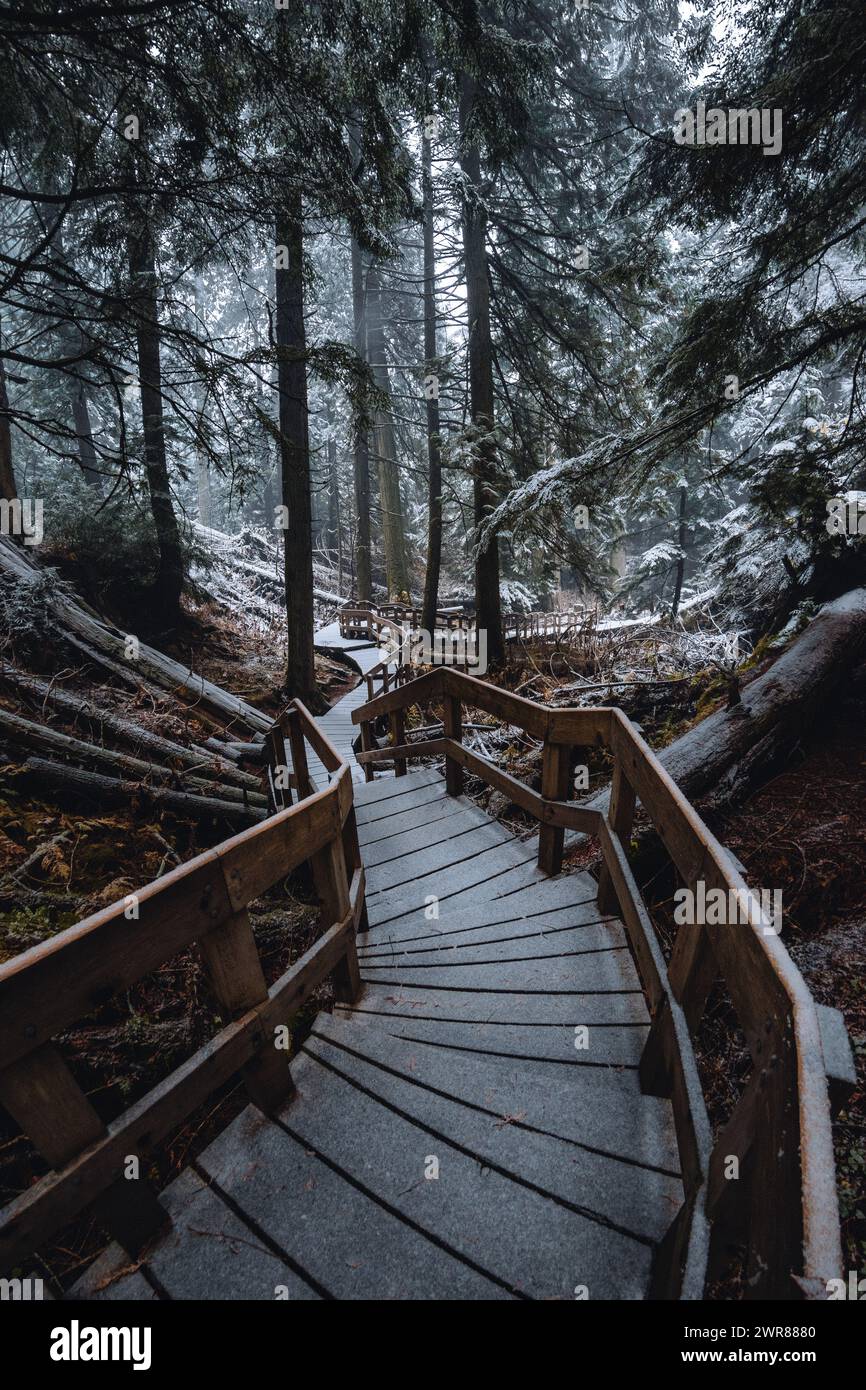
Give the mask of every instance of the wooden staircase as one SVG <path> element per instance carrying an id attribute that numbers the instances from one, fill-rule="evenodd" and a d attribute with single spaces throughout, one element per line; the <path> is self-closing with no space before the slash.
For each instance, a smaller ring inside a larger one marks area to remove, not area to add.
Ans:
<path id="1" fill-rule="evenodd" d="M 46 1155 L 53 1171 L 2 1213 L 0 1255 L 5 1265 L 25 1263 L 44 1239 L 90 1201 L 117 1238 L 71 1293 L 86 1299 L 549 1298 L 699 1298 L 735 1248 L 744 1247 L 753 1289 L 774 1297 L 821 1297 L 841 1271 L 827 1080 L 837 1081 L 818 1011 L 780 941 L 755 926 L 680 932 L 669 967 L 663 959 L 627 861 L 632 813 L 638 796 L 687 884 L 701 877 L 750 894 L 738 871 L 619 711 L 549 711 L 454 671 L 438 670 L 351 707 L 352 727 L 362 726 L 364 775 L 389 758 L 400 775 L 358 782 L 351 776 L 351 737 L 338 749 L 297 702 L 270 734 L 271 775 L 289 759 L 291 788 L 268 820 L 144 889 L 134 931 L 118 904 L 0 969 L 0 1098 Z M 51 1039 L 94 1004 L 194 940 L 199 943 L 228 1022 L 210 1043 L 111 1127 L 95 1122 Z M 244 908 L 272 882 L 309 860 L 322 904 L 322 935 L 315 947 L 267 989 Z M 753 1053 L 753 1074 L 726 1130 L 712 1136 L 690 1041 L 716 976 L 723 975 Z M 160 1196 L 121 1177 L 128 1154 L 145 1153 L 230 1076 L 242 1072 L 252 1101 Z M 463 706 L 524 726 L 545 742 L 541 793 L 521 785 L 461 744 Z M 609 812 L 586 810 L 567 799 L 570 748 L 605 740 L 616 758 Z M 461 794 L 466 767 L 503 789 L 538 818 L 539 833 L 520 840 Z M 336 1012 L 321 1015 L 292 1062 L 272 1044 L 317 983 L 330 973 L 336 986 Z M 605 857 L 603 879 L 559 872 L 566 829 L 597 835 Z M 445 737 L 407 743 L 406 711 L 442 706 Z M 742 1159 L 741 1181 L 723 1183 L 730 1154 Z M 385 720 L 391 745 L 373 747 L 372 726 Z M 414 758 L 446 763 L 407 772 Z"/>
<path id="2" fill-rule="evenodd" d="M 448 798 L 442 776 L 426 771 L 356 788 L 355 801 L 371 928 L 357 937 L 363 991 L 333 1017 L 322 1013 L 291 1070 L 296 1093 L 268 1118 L 251 1106 L 204 1153 L 167 1192 L 176 1217 L 139 1269 L 98 1290 L 107 1262 L 80 1282 L 78 1295 L 123 1297 L 127 1282 L 144 1280 L 167 1297 L 213 1297 L 226 1278 L 215 1273 L 242 1244 L 246 1297 L 271 1298 L 282 1277 L 276 1255 L 292 1273 L 290 1297 L 473 1298 L 573 1298 L 579 1285 L 592 1297 L 641 1298 L 649 1287 L 653 1254 L 683 1198 L 670 1102 L 641 1094 L 637 1069 L 650 1021 L 621 922 L 598 915 L 595 882 L 585 875 L 515 888 L 514 869 L 536 873 L 537 846 L 521 844 L 464 798 Z M 442 889 L 442 917 L 426 922 L 422 909 L 434 883 Z M 576 1049 L 576 1026 L 588 1029 L 587 1048 Z M 130 1260 L 117 1248 L 114 1267 L 127 1268 Z"/>

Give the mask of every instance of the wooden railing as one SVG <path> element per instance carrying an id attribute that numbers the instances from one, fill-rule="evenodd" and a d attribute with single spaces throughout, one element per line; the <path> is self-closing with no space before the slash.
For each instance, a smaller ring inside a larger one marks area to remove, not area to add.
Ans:
<path id="1" fill-rule="evenodd" d="M 421 608 L 400 604 L 369 604 L 346 605 L 339 610 L 338 618 L 341 634 L 346 637 L 360 636 L 382 630 L 380 624 L 386 622 L 400 628 L 420 629 L 424 620 Z M 457 610 L 436 610 L 436 627 L 441 630 L 464 631 L 474 627 L 474 619 Z"/>
<path id="2" fill-rule="evenodd" d="M 514 613 L 503 616 L 503 627 L 508 636 L 525 643 L 534 641 L 564 643 L 572 642 L 576 638 L 585 638 L 594 632 L 596 616 L 594 610 L 582 608 L 570 608 L 546 612 Z"/>
<path id="3" fill-rule="evenodd" d="M 653 1021 L 639 1066 L 643 1090 L 672 1099 L 685 1199 L 657 1254 L 652 1287 L 653 1297 L 702 1299 L 708 1283 L 728 1268 L 734 1252 L 745 1249 L 744 1287 L 750 1297 L 826 1297 L 828 1281 L 843 1276 L 828 1083 L 844 1088 L 846 1066 L 836 1067 L 827 1038 L 840 1026 L 836 1011 L 818 1009 L 800 974 L 731 856 L 709 831 L 628 719 L 618 709 L 550 709 L 443 666 L 354 710 L 365 750 L 357 759 L 369 767 L 389 758 L 400 776 L 410 758 L 444 756 L 447 794 L 460 795 L 464 769 L 505 794 L 539 820 L 538 865 L 551 875 L 561 868 L 566 828 L 586 832 L 599 838 L 603 860 L 597 896 L 601 912 L 621 915 Z M 637 799 L 687 887 L 696 893 L 698 883 L 733 894 L 740 910 L 730 925 L 681 926 L 667 966 L 629 863 L 628 850 Z M 712 1137 L 691 1038 L 702 1018 L 711 988 L 722 979 L 750 1051 L 752 1069 L 744 1091 L 722 1133 Z M 541 787 L 536 793 L 464 745 L 461 730 L 464 707 L 484 712 L 543 740 Z M 575 749 L 596 745 L 608 749 L 615 759 L 608 809 L 578 807 L 568 800 Z M 404 717 L 409 706 L 442 705 L 443 736 L 407 743 Z M 388 718 L 391 746 L 374 750 L 372 722 Z"/>
<path id="4" fill-rule="evenodd" d="M 418 607 L 393 603 L 395 604 L 378 604 L 374 606 L 375 611 L 400 623 L 415 628 L 423 627 L 423 610 Z M 435 615 L 435 628 L 453 631 L 466 630 L 474 626 L 474 620 L 459 609 L 438 609 Z"/>
<path id="5" fill-rule="evenodd" d="M 501 617 L 505 634 L 520 641 L 564 641 L 577 636 L 583 636 L 594 629 L 595 613 L 585 607 L 547 612 L 506 613 Z M 395 629 L 415 631 L 423 627 L 422 609 L 398 604 L 376 605 L 350 605 L 339 610 L 338 619 L 341 635 L 347 638 L 367 636 L 376 641 Z M 475 618 L 459 612 L 439 610 L 436 615 L 436 631 L 472 633 L 475 628 Z"/>
<path id="6" fill-rule="evenodd" d="M 252 1100 L 267 1112 L 282 1106 L 293 1092 L 288 1051 L 283 1047 L 293 1015 L 325 978 L 331 976 L 337 998 L 351 1002 L 361 993 L 354 933 L 365 921 L 365 888 L 354 816 L 351 772 L 299 702 L 294 702 L 282 720 L 294 753 L 291 780 L 273 774 L 286 760 L 278 735 L 272 737 L 272 780 L 284 802 L 273 816 L 0 967 L 0 1101 L 52 1170 L 0 1212 L 0 1269 L 12 1268 L 91 1204 L 99 1220 L 133 1256 L 169 1217 L 145 1179 L 129 1180 L 130 1156 L 140 1159 L 238 1072 Z M 195 943 L 200 948 L 225 1025 L 207 1044 L 113 1122 L 104 1124 L 52 1041 L 105 1002 Z M 321 907 L 320 940 L 268 988 L 247 911 L 248 905 L 306 861 L 310 864 Z M 306 768 L 307 741 L 334 776 L 328 788 L 312 793 Z M 292 782 L 300 799 L 292 805 L 287 781 Z"/>

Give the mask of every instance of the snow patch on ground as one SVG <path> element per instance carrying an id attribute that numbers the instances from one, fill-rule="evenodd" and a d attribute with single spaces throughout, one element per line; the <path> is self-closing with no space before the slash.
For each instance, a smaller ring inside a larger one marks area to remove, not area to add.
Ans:
<path id="1" fill-rule="evenodd" d="M 268 631 L 283 624 L 285 619 L 282 549 L 280 540 L 257 528 L 246 526 L 234 536 L 193 522 L 192 528 L 199 550 L 205 552 L 206 559 L 191 566 L 191 578 L 202 594 L 239 615 L 257 632 Z M 333 621 L 337 610 L 346 600 L 336 591 L 333 572 L 314 561 L 315 625 L 317 629 Z"/>

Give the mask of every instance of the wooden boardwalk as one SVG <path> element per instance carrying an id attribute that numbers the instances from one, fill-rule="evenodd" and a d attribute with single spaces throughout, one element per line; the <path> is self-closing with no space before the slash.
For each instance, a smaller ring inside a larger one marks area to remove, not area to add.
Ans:
<path id="1" fill-rule="evenodd" d="M 449 797 L 439 772 L 425 771 L 365 783 L 352 751 L 358 732 L 350 714 L 368 697 L 363 681 L 317 722 L 353 770 L 358 835 L 365 869 L 370 930 L 357 937 L 363 992 L 358 1004 L 321 1015 L 291 1070 L 298 1093 L 269 1119 L 250 1105 L 162 1195 L 173 1224 L 132 1274 L 124 1251 L 112 1247 L 78 1285 L 76 1296 L 94 1298 L 574 1298 L 581 1287 L 592 1297 L 638 1299 L 648 1291 L 653 1253 L 683 1201 L 670 1102 L 640 1094 L 637 1067 L 649 1028 L 648 1012 L 620 921 L 598 913 L 595 881 L 582 874 L 550 879 L 537 868 L 537 837 L 520 842 L 465 797 Z M 338 648 L 365 674 L 386 655 L 381 648 L 341 637 L 336 624 L 316 636 L 319 649 Z M 313 754 L 309 772 L 318 786 L 328 785 L 328 772 Z"/>
<path id="2" fill-rule="evenodd" d="M 111 1269 L 130 1266 L 120 1249 L 110 1252 L 79 1286 L 78 1296 L 273 1299 L 282 1284 L 291 1298 L 573 1298 L 579 1285 L 593 1297 L 639 1299 L 647 1293 L 653 1252 L 683 1200 L 669 1101 L 641 1095 L 636 1071 L 650 1020 L 620 922 L 598 914 L 595 881 L 580 875 L 548 880 L 538 873 L 534 842 L 520 843 L 464 798 L 448 798 L 440 775 L 422 772 L 355 787 L 355 797 L 371 927 L 358 940 L 364 990 L 358 1005 L 320 1016 L 292 1069 L 298 1094 L 270 1119 L 250 1105 L 163 1195 L 174 1223 L 137 1270 L 99 1288 Z M 585 1028 L 587 1047 L 577 1048 L 576 1028 Z"/>
<path id="3" fill-rule="evenodd" d="M 746 1237 L 748 1289 L 764 1297 L 822 1297 L 841 1268 L 829 1103 L 850 1091 L 853 1071 L 841 1016 L 816 1007 L 777 936 L 751 924 L 680 930 L 666 966 L 627 858 L 637 797 L 686 883 L 706 880 L 752 902 L 739 869 L 672 783 L 637 732 L 617 710 L 550 710 L 454 671 L 435 670 L 372 698 L 362 684 L 318 722 L 296 700 L 270 733 L 270 776 L 292 751 L 293 793 L 274 815 L 141 889 L 134 921 L 121 900 L 0 968 L 0 1099 L 51 1170 L 6 1207 L 0 1220 L 0 1271 L 21 1266 L 87 1205 L 116 1239 L 66 1297 L 99 1300 L 451 1299 L 700 1298 Z M 53 1043 L 77 1019 L 195 942 L 203 956 L 224 1023 L 214 1038 L 109 1126 L 104 1125 Z M 752 1072 L 725 1128 L 711 1133 L 691 1039 L 718 975 L 728 987 L 752 1057 Z M 323 911 L 318 941 L 270 987 L 265 980 L 246 908 L 303 862 L 309 863 Z M 146 1182 L 123 1182 L 129 1154 L 146 1154 L 239 1073 L 251 1102 L 157 1198 Z M 517 782 L 462 743 L 463 705 L 522 727 L 543 743 L 541 791 Z M 568 801 L 571 751 L 592 743 L 610 748 L 615 762 L 609 811 Z M 534 815 L 540 831 L 519 839 L 461 794 L 466 768 Z M 274 1043 L 319 983 L 332 978 L 334 1014 L 320 1013 L 291 1067 Z M 595 834 L 604 855 L 600 878 L 560 871 L 566 831 Z M 444 736 L 406 745 L 405 710 L 441 707 Z M 363 672 L 382 665 L 380 648 L 340 639 L 338 629 L 319 634 L 320 645 L 346 648 Z M 731 1153 L 749 1161 L 738 1184 L 724 1182 Z M 407 760 L 444 755 L 445 767 L 405 772 Z M 378 745 L 372 721 L 390 724 L 391 747 Z M 364 780 L 383 761 L 398 772 Z"/>
<path id="4" fill-rule="evenodd" d="M 367 690 L 363 679 L 358 685 L 334 705 L 316 722 L 344 760 L 351 766 L 353 781 L 364 782 L 364 772 L 354 760 L 353 747 L 359 736 L 358 727 L 352 723 L 352 713 L 367 700 Z M 335 622 L 315 634 L 316 650 L 338 652 L 355 665 L 362 677 L 380 665 L 387 657 L 387 651 L 368 640 L 353 640 L 340 636 L 339 625 Z M 320 787 L 328 784 L 329 774 L 318 757 L 313 753 L 309 759 L 309 771 L 315 786 Z"/>

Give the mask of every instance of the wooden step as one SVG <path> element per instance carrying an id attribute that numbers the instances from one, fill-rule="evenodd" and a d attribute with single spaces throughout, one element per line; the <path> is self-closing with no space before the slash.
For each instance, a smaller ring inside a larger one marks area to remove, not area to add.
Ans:
<path id="1" fill-rule="evenodd" d="M 463 1107 L 450 1116 L 450 1134 L 438 1127 L 445 1123 L 431 1095 L 423 1094 L 431 1110 L 429 1119 L 414 1121 L 392 1106 L 396 1081 L 387 1083 L 392 1093 L 389 1105 L 308 1053 L 297 1060 L 293 1072 L 302 1100 L 280 1116 L 280 1123 L 306 1148 L 330 1163 L 434 1241 L 484 1271 L 503 1286 L 532 1298 L 572 1298 L 575 1284 L 586 1284 L 592 1297 L 641 1297 L 649 1273 L 654 1243 L 634 1217 L 628 1227 L 619 1181 L 610 1183 L 609 1205 L 623 1217 L 623 1224 L 591 1204 L 604 1205 L 603 1180 L 599 1175 L 589 1188 L 589 1162 L 582 1167 L 573 1148 L 549 1145 L 543 1163 L 528 1143 L 522 1161 L 514 1155 L 510 1135 L 503 1140 L 492 1116 L 480 1134 L 477 1117 Z M 660 1202 L 665 1215 L 677 1207 L 675 1181 L 654 1174 L 646 1180 L 655 1198 L 667 1183 L 672 1203 Z M 426 1177 L 433 1159 L 438 1165 L 439 1179 Z M 369 1249 L 378 1266 L 380 1249 Z"/>
<path id="2" fill-rule="evenodd" d="M 664 1107 L 650 1101 L 646 1114 L 636 1118 L 634 1105 L 623 1113 L 621 1088 L 598 1080 L 574 1087 L 569 1077 L 549 1077 L 545 1083 L 522 1084 L 510 1073 L 466 1059 L 445 1058 L 434 1048 L 418 1048 L 389 1036 L 376 1026 L 362 1027 L 321 1015 L 304 1050 L 376 1098 L 396 1108 L 404 1116 L 442 1136 L 505 1173 L 640 1237 L 658 1240 L 666 1231 L 668 1212 L 682 1200 L 675 1145 Z M 596 1112 L 616 1115 L 615 1124 L 600 1125 L 592 1129 Z M 574 1116 L 570 1134 L 554 1129 L 563 1114 Z"/>

